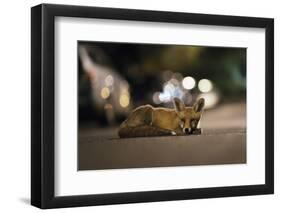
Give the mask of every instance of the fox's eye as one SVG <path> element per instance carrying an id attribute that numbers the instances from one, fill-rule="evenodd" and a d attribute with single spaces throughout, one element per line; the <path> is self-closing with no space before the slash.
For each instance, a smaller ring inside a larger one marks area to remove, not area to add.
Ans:
<path id="1" fill-rule="evenodd" d="M 196 128 L 198 123 L 198 121 L 194 119 L 193 118 L 190 122 L 191 129 L 192 128 Z"/>
<path id="2" fill-rule="evenodd" d="M 183 129 L 185 122 L 185 121 L 186 120 L 182 119 L 180 121 L 180 125 Z"/>

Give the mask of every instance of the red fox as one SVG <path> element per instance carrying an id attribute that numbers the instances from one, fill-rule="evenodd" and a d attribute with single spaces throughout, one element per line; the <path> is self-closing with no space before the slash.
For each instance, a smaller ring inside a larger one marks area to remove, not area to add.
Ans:
<path id="1" fill-rule="evenodd" d="M 164 108 L 156 108 L 149 105 L 140 106 L 131 112 L 127 119 L 121 124 L 118 133 L 120 138 L 133 137 L 155 136 L 174 135 L 181 135 L 190 134 L 199 131 L 201 134 L 201 129 L 198 129 L 198 125 L 204 108 L 205 100 L 202 98 L 195 102 L 193 106 L 187 108 L 184 103 L 178 98 L 174 98 L 174 109 Z"/>

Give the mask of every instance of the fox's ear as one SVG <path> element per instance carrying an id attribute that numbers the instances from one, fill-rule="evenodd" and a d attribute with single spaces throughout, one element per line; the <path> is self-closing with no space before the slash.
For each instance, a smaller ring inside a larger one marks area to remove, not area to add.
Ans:
<path id="1" fill-rule="evenodd" d="M 174 105 L 176 112 L 179 112 L 184 111 L 185 107 L 185 105 L 181 99 L 180 101 L 180 99 L 176 97 L 173 99 Z"/>
<path id="2" fill-rule="evenodd" d="M 201 99 L 197 100 L 193 106 L 194 111 L 197 112 L 201 112 L 203 110 L 205 103 L 205 102 L 204 98 L 199 98 Z"/>

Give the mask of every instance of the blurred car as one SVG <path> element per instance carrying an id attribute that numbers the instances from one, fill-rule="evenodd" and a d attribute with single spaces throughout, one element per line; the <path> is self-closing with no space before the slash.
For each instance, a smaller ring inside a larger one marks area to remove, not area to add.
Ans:
<path id="1" fill-rule="evenodd" d="M 122 119 L 127 115 L 131 108 L 132 102 L 130 94 L 130 88 L 128 82 L 118 74 L 114 68 L 110 64 L 109 60 L 103 51 L 97 47 L 89 45 L 83 45 L 79 44 L 78 51 L 79 59 L 79 120 L 97 121 L 100 124 L 109 124 L 114 125 L 117 120 Z"/>

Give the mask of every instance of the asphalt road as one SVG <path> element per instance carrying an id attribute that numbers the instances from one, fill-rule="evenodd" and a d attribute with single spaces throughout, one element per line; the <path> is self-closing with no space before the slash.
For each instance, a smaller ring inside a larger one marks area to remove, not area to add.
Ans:
<path id="1" fill-rule="evenodd" d="M 233 104 L 229 105 L 224 105 L 213 110 L 206 111 L 202 118 L 201 125 L 203 132 L 201 135 L 175 136 L 134 138 L 122 139 L 118 138 L 117 133 L 118 128 L 94 128 L 88 127 L 79 129 L 78 156 L 78 170 L 85 170 L 108 169 L 134 168 L 155 167 L 180 166 L 203 165 L 246 163 L 246 108 L 244 104 Z"/>

